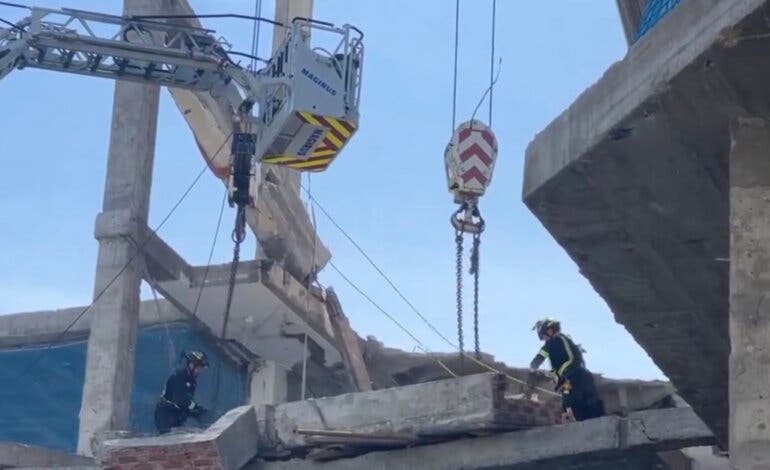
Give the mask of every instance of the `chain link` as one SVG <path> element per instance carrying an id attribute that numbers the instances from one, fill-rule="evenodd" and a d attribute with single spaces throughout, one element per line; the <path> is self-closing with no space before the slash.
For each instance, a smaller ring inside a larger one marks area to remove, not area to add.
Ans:
<path id="1" fill-rule="evenodd" d="M 240 245 L 245 238 L 245 206 L 239 205 L 237 210 L 235 226 L 231 236 L 234 243 L 233 258 L 231 265 L 226 302 L 220 338 L 224 339 L 229 318 L 234 291 L 235 283 L 239 260 Z"/>
<path id="2" fill-rule="evenodd" d="M 480 233 L 476 233 L 473 237 L 473 244 L 471 256 L 471 264 L 470 273 L 474 275 L 474 297 L 473 301 L 474 305 L 474 328 L 475 350 L 475 357 L 480 360 L 481 358 L 479 335 L 479 310 L 478 306 L 479 296 L 479 279 Z"/>
<path id="3" fill-rule="evenodd" d="M 463 239 L 463 235 L 461 231 L 457 231 L 455 239 L 456 243 L 456 295 L 458 342 L 459 349 L 460 371 L 461 375 L 464 374 L 464 350 L 462 318 L 462 263 Z"/>

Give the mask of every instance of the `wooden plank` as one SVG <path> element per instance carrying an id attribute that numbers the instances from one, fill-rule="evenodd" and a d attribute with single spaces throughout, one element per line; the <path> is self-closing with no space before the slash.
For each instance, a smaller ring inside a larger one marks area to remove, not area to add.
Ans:
<path id="1" fill-rule="evenodd" d="M 326 303 L 332 326 L 335 332 L 335 336 L 341 341 L 341 352 L 343 356 L 343 360 L 353 379 L 353 382 L 357 390 L 361 392 L 372 390 L 371 381 L 360 347 L 356 334 L 352 329 L 347 318 L 344 313 L 338 298 L 332 288 L 326 289 Z"/>

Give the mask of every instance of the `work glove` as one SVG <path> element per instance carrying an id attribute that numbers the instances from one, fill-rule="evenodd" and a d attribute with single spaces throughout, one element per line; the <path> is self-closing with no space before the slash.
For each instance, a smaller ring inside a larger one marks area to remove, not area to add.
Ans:
<path id="1" fill-rule="evenodd" d="M 194 409 L 191 411 L 191 415 L 196 418 L 198 418 L 208 413 L 208 409 L 200 405 L 196 405 Z"/>

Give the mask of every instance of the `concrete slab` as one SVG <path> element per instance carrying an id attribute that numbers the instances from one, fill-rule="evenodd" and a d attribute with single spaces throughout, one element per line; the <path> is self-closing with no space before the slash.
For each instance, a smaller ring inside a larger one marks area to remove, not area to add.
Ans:
<path id="1" fill-rule="evenodd" d="M 517 401 L 506 400 L 507 382 L 501 374 L 480 374 L 470 376 L 375 391 L 354 393 L 314 400 L 308 400 L 263 407 L 258 410 L 261 455 L 282 455 L 289 452 L 295 453 L 318 444 L 312 433 L 300 434 L 296 430 L 315 431 L 337 431 L 370 434 L 409 435 L 411 440 L 437 436 L 443 437 L 474 432 L 507 430 L 554 423 L 561 411 L 541 410 L 533 404 L 525 411 Z"/>
<path id="2" fill-rule="evenodd" d="M 303 359 L 304 345 L 297 335 L 291 336 L 285 334 L 286 325 L 291 325 L 297 334 L 308 334 L 318 354 L 313 359 L 326 366 L 340 363 L 342 359 L 325 304 L 307 291 L 304 286 L 278 264 L 263 260 L 240 262 L 236 278 L 233 300 L 225 337 L 237 341 L 253 353 L 263 358 L 272 360 L 290 367 Z M 225 299 L 229 283 L 230 265 L 192 266 L 160 237 L 147 232 L 151 239 L 144 248 L 151 275 L 159 292 L 179 309 L 190 314 L 194 313 L 217 337 L 221 333 Z"/>
<path id="3" fill-rule="evenodd" d="M 406 385 L 449 378 L 448 372 L 435 361 L 439 360 L 452 370 L 459 371 L 460 366 L 457 354 L 436 353 L 429 356 L 423 353 L 409 352 L 391 348 L 387 348 L 373 337 L 361 341 L 362 353 L 376 388 L 385 388 L 397 385 Z M 604 401 L 607 414 L 621 413 L 620 395 L 625 395 L 627 411 L 636 411 L 663 406 L 676 406 L 674 398 L 675 389 L 669 382 L 611 379 L 595 374 L 595 381 L 600 395 Z M 482 354 L 482 361 L 518 380 L 518 382 L 509 381 L 508 387 L 511 393 L 521 393 L 525 391 L 524 385 L 529 377 L 529 369 L 512 367 L 498 361 L 491 355 Z M 490 371 L 476 364 L 465 361 L 466 374 L 478 374 Z M 560 395 L 536 392 L 540 401 L 553 400 L 560 402 Z M 553 390 L 554 381 L 544 378 L 538 384 L 542 389 Z"/>
<path id="4" fill-rule="evenodd" d="M 724 444 L 727 436 L 727 389 L 729 342 L 727 332 L 729 247 L 728 226 L 730 122 L 736 115 L 770 116 L 770 90 L 766 86 L 770 71 L 764 60 L 770 42 L 765 19 L 770 12 L 766 0 L 703 0 L 682 2 L 631 48 L 625 58 L 613 66 L 531 142 L 526 153 L 523 195 L 525 203 L 572 258 L 595 289 L 609 304 L 618 322 L 625 326 Z"/>
<path id="5" fill-rule="evenodd" d="M 702 421 L 688 408 L 645 411 L 631 414 L 628 418 L 606 417 L 573 424 L 545 427 L 481 438 L 466 439 L 405 449 L 370 453 L 355 458 L 321 462 L 306 460 L 294 460 L 286 462 L 255 462 L 246 468 L 254 470 L 323 469 L 419 469 L 424 470 L 453 468 L 472 469 L 522 469 L 539 468 L 543 469 L 586 468 L 653 468 L 648 459 L 644 462 L 646 466 L 631 466 L 640 453 L 651 459 L 650 452 L 714 443 L 714 437 Z"/>

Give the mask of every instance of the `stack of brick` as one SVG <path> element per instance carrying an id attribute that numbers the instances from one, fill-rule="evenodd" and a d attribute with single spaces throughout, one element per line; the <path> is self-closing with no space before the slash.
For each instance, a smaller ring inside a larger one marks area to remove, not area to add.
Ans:
<path id="1" fill-rule="evenodd" d="M 147 437 L 107 440 L 101 444 L 98 458 L 103 468 L 115 470 L 210 469 L 235 470 L 240 468 L 257 455 L 257 426 L 255 409 L 248 405 L 231 410 L 206 430 L 198 433 L 187 433 L 173 434 L 156 437 Z"/>
<path id="2" fill-rule="evenodd" d="M 168 445 L 150 445 L 126 447 L 114 450 L 103 463 L 103 468 L 110 470 L 151 470 L 174 469 L 223 469 L 221 456 L 215 442 L 211 441 L 200 442 L 180 443 Z"/>
<path id="3" fill-rule="evenodd" d="M 512 426 L 518 428 L 529 428 L 539 426 L 548 426 L 562 423 L 562 410 L 561 399 L 557 397 L 549 398 L 543 401 L 527 399 L 523 394 L 511 395 L 513 391 L 507 378 L 501 374 L 496 374 L 493 381 L 495 407 L 497 414 L 496 422 L 505 426 Z"/>
<path id="4" fill-rule="evenodd" d="M 518 427 L 527 428 L 539 426 L 545 426 L 561 424 L 562 407 L 560 399 L 553 399 L 541 402 L 522 398 L 515 398 L 513 399 L 505 399 L 500 410 L 502 415 L 502 419 Z"/>

